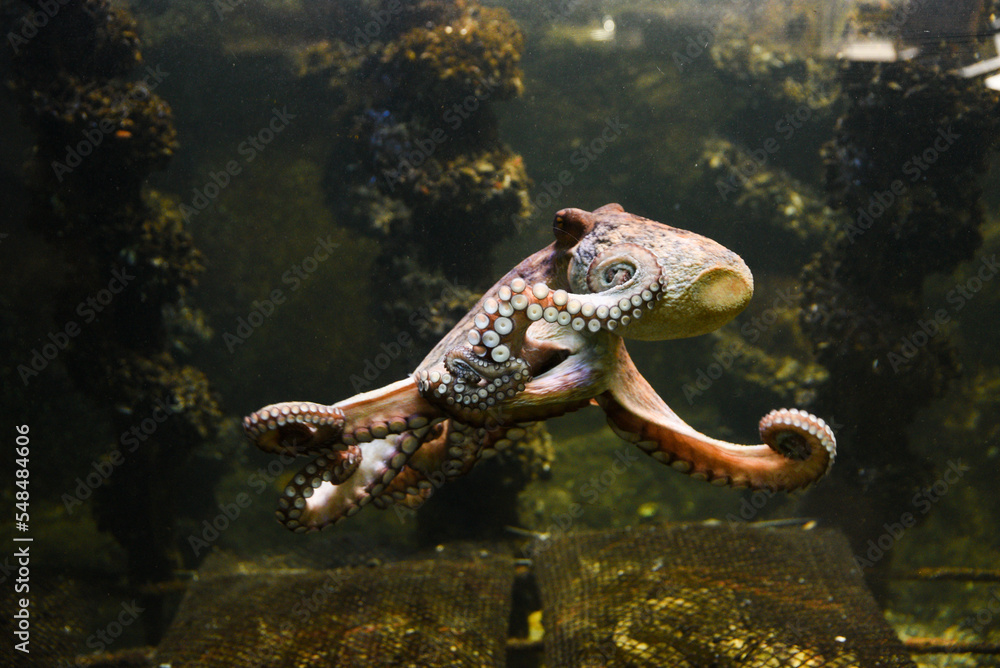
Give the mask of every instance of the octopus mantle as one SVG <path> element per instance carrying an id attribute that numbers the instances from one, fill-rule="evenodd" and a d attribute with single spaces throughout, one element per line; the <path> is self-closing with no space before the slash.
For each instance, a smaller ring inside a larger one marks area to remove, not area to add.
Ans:
<path id="1" fill-rule="evenodd" d="M 790 491 L 808 486 L 827 472 L 835 456 L 835 436 L 822 419 L 796 409 L 774 410 L 760 420 L 760 445 L 739 445 L 707 437 L 682 421 L 638 372 L 624 347 L 624 339 L 661 340 L 706 334 L 726 323 L 744 308 L 753 294 L 753 277 L 740 257 L 708 238 L 627 213 L 616 203 L 588 212 L 572 208 L 557 212 L 553 225 L 555 242 L 521 262 L 495 285 L 422 362 L 409 378 L 328 406 L 304 401 L 269 405 L 243 419 L 246 433 L 255 445 L 272 453 L 313 457 L 284 490 L 276 511 L 279 521 L 296 532 L 313 531 L 343 520 L 370 504 L 383 508 L 395 503 L 415 508 L 434 492 L 434 482 L 467 473 L 486 452 L 506 449 L 526 435 L 523 426 L 592 404 L 602 407 L 614 432 L 665 465 L 716 485 Z"/>

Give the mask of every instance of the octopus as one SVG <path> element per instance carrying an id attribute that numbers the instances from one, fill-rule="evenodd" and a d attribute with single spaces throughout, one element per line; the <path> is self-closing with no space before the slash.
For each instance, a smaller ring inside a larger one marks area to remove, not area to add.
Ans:
<path id="1" fill-rule="evenodd" d="M 836 456 L 835 434 L 822 419 L 799 409 L 772 410 L 759 421 L 760 445 L 740 445 L 706 436 L 680 419 L 638 371 L 625 348 L 624 339 L 665 340 L 706 334 L 722 326 L 744 309 L 753 294 L 753 277 L 740 256 L 706 237 L 625 212 L 619 204 L 609 204 L 590 212 L 573 208 L 557 211 L 553 224 L 554 242 L 521 262 L 495 284 L 426 357 L 408 378 L 330 405 L 297 400 L 269 405 L 247 416 L 242 423 L 250 442 L 267 452 L 310 459 L 282 491 L 276 513 L 279 521 L 294 532 L 315 531 L 342 521 L 369 505 L 384 509 L 395 504 L 417 509 L 442 483 L 468 472 L 482 458 L 510 447 L 527 436 L 524 426 L 593 405 L 602 408 L 614 433 L 672 469 L 718 486 L 789 491 L 806 488 L 825 474 Z"/>

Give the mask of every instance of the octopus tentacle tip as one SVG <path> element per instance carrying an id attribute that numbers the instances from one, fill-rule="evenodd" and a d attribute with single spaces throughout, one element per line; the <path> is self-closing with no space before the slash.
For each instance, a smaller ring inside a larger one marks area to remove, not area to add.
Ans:
<path id="1" fill-rule="evenodd" d="M 294 456 L 321 453 L 335 447 L 341 435 L 345 417 L 340 408 L 308 402 L 286 402 L 266 406 L 243 419 L 244 433 L 252 443 L 265 451 Z"/>
<path id="2" fill-rule="evenodd" d="M 762 418 L 759 425 L 761 438 L 767 445 L 787 458 L 795 460 L 807 460 L 816 446 L 822 447 L 831 464 L 836 455 L 836 439 L 832 430 L 823 419 L 800 409 L 775 409 Z"/>

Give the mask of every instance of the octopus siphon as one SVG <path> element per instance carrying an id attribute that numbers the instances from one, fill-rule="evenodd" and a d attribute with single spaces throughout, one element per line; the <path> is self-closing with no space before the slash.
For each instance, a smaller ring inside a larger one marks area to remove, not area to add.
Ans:
<path id="1" fill-rule="evenodd" d="M 521 262 L 490 289 L 425 358 L 410 377 L 331 405 L 300 401 L 269 405 L 244 418 L 244 431 L 255 446 L 274 454 L 313 457 L 282 491 L 276 515 L 281 523 L 295 532 L 314 531 L 345 520 L 369 504 L 383 509 L 397 503 L 413 509 L 423 504 L 440 482 L 466 474 L 485 454 L 506 449 L 526 436 L 524 426 L 594 404 L 605 411 L 611 430 L 658 461 L 688 475 L 720 486 L 791 491 L 804 488 L 826 474 L 837 452 L 834 434 L 823 420 L 800 409 L 774 409 L 759 421 L 761 445 L 741 445 L 714 439 L 695 430 L 676 415 L 637 370 L 625 348 L 624 339 L 663 340 L 695 336 L 715 330 L 735 317 L 750 302 L 754 278 L 740 256 L 708 238 L 625 212 L 617 203 L 588 212 L 570 207 L 556 213 L 553 224 L 554 242 Z"/>

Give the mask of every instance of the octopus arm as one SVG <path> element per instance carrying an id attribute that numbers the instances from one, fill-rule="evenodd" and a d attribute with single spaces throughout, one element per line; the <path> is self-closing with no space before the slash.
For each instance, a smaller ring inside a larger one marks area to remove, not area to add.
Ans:
<path id="1" fill-rule="evenodd" d="M 318 457 L 296 474 L 288 485 L 279 501 L 277 512 L 278 520 L 288 528 L 297 532 L 314 531 L 339 522 L 357 513 L 366 505 L 382 497 L 383 493 L 406 466 L 413 453 L 419 449 L 428 430 L 424 428 L 391 435 L 347 448 L 343 464 L 338 458 L 336 471 L 330 466 L 326 457 Z"/>
<path id="2" fill-rule="evenodd" d="M 375 506 L 386 507 L 392 503 L 414 508 L 420 505 L 446 482 L 466 474 L 485 456 L 492 451 L 503 451 L 524 439 L 527 433 L 520 425 L 504 426 L 495 425 L 490 429 L 473 427 L 451 420 L 439 425 L 433 436 L 427 439 L 414 454 L 396 477 L 388 484 L 382 497 L 375 500 Z"/>
<path id="3" fill-rule="evenodd" d="M 836 451 L 835 436 L 822 419 L 797 409 L 774 410 L 761 420 L 760 429 L 763 445 L 740 445 L 709 437 L 687 424 L 674 413 L 639 373 L 623 347 L 619 351 L 619 365 L 608 390 L 596 399 L 605 411 L 611 428 L 624 439 L 634 443 L 654 458 L 684 473 L 721 485 L 789 491 L 805 488 L 823 476 L 832 464 Z"/>
<path id="4" fill-rule="evenodd" d="M 531 331 L 538 336 L 527 336 L 525 346 L 531 350 L 532 371 L 536 374 L 523 390 L 508 401 L 498 412 L 504 422 L 524 422 L 544 420 L 562 415 L 588 405 L 594 396 L 605 389 L 608 373 L 615 361 L 608 351 L 613 350 L 613 339 L 604 335 L 597 345 L 583 345 L 578 334 L 564 330 L 555 332 L 559 336 L 552 336 L 552 328 Z"/>
<path id="5" fill-rule="evenodd" d="M 244 418 L 243 423 L 245 434 L 254 445 L 268 452 L 294 456 L 329 454 L 349 446 L 423 427 L 433 420 L 444 418 L 439 410 L 424 400 L 418 392 L 413 378 L 405 378 L 378 390 L 359 394 L 330 406 L 312 402 L 294 401 L 268 405 Z"/>
<path id="6" fill-rule="evenodd" d="M 317 530 L 345 519 L 379 497 L 425 440 L 435 438 L 430 432 L 445 416 L 421 397 L 412 378 L 406 378 L 379 390 L 360 394 L 331 406 L 308 402 L 286 402 L 265 407 L 244 419 L 244 429 L 249 439 L 263 450 L 287 456 L 318 455 L 294 476 L 285 489 L 278 505 L 277 518 L 288 528 L 298 532 Z"/>

